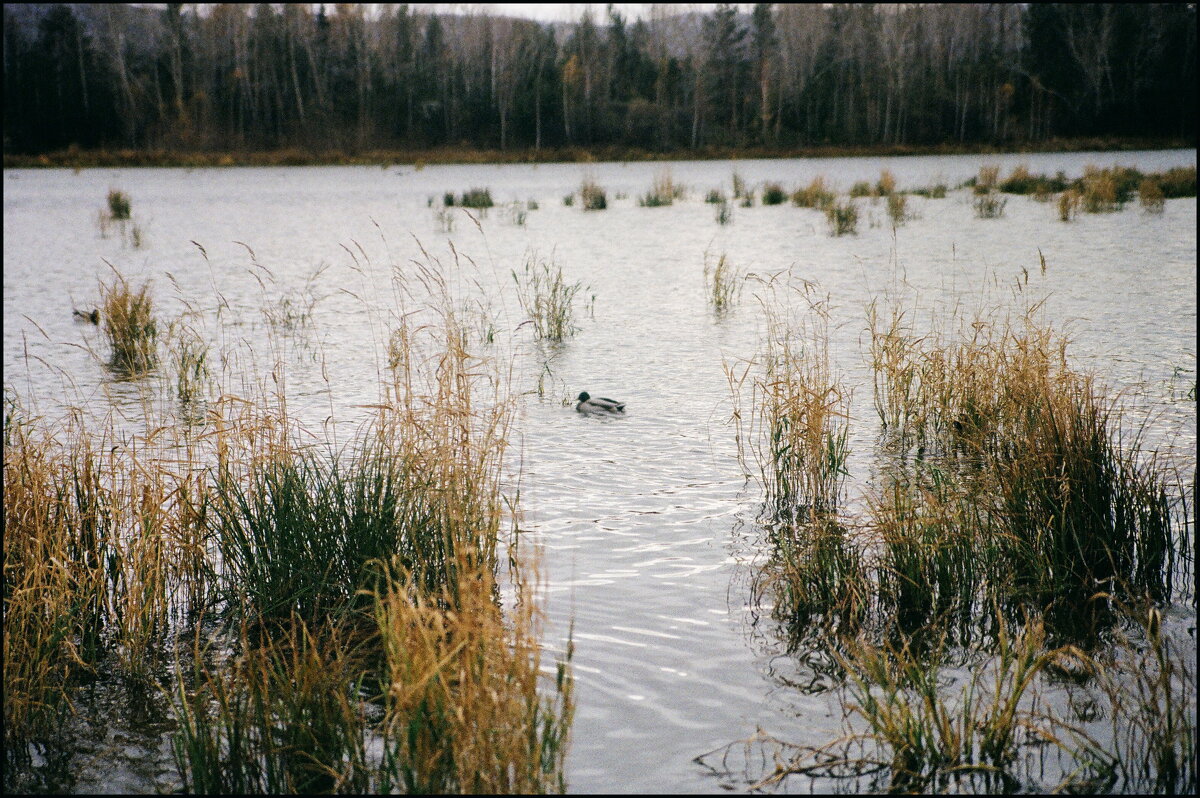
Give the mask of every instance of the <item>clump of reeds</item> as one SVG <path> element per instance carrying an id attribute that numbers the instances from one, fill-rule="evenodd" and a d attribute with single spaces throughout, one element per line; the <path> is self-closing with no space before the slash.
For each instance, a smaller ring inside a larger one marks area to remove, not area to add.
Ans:
<path id="1" fill-rule="evenodd" d="M 846 630 L 863 621 L 869 601 L 869 584 L 862 556 L 838 517 L 847 474 L 849 390 L 832 373 L 828 355 L 828 317 L 825 302 L 812 299 L 807 288 L 803 297 L 810 311 L 801 322 L 787 320 L 789 303 L 776 299 L 774 281 L 762 283 L 768 294 L 759 296 L 767 315 L 766 344 L 739 378 L 728 366 L 726 371 L 737 407 L 742 385 L 750 378 L 752 403 L 749 428 L 743 437 L 740 409 L 736 413 L 739 456 L 745 462 L 747 443 L 765 492 L 761 519 L 769 534 L 771 558 L 756 581 L 755 591 L 760 600 L 768 596 L 775 617 L 789 632 L 793 647 L 815 629 L 839 626 Z"/>
<path id="2" fill-rule="evenodd" d="M 870 197 L 875 196 L 875 187 L 868 181 L 856 181 L 851 187 L 849 194 L 850 197 Z"/>
<path id="3" fill-rule="evenodd" d="M 726 203 L 727 199 L 723 191 L 719 189 L 710 189 L 706 195 L 705 202 L 709 204 L 717 204 Z"/>
<path id="4" fill-rule="evenodd" d="M 51 730 L 71 704 L 72 690 L 103 667 L 120 667 L 125 674 L 145 676 L 168 632 L 168 618 L 186 599 L 193 609 L 204 605 L 209 569 L 199 533 L 204 480 L 189 473 L 188 457 L 172 450 L 168 467 L 143 444 L 139 458 L 115 442 L 111 429 L 95 435 L 70 420 L 48 433 L 45 420 L 23 418 L 14 405 L 4 419 L 4 617 L 5 741 L 21 747 L 28 738 Z"/>
<path id="5" fill-rule="evenodd" d="M 988 193 L 994 190 L 997 185 L 999 173 L 999 166 L 995 165 L 983 165 L 980 169 L 972 184 L 974 193 L 978 195 Z"/>
<path id="6" fill-rule="evenodd" d="M 723 252 L 713 263 L 709 253 L 705 252 L 704 276 L 706 291 L 709 303 L 717 314 L 724 314 L 735 306 L 741 293 L 744 277 Z"/>
<path id="7" fill-rule="evenodd" d="M 494 203 L 488 188 L 474 187 L 460 194 L 456 200 L 455 195 L 451 192 L 444 193 L 443 204 L 448 207 L 455 206 L 478 209 L 484 209 L 493 207 Z"/>
<path id="8" fill-rule="evenodd" d="M 684 187 L 674 181 L 670 169 L 663 169 L 656 174 L 649 192 L 638 199 L 639 206 L 646 207 L 659 207 L 673 204 L 674 200 L 682 197 L 684 193 Z"/>
<path id="9" fill-rule="evenodd" d="M 590 176 L 586 176 L 583 181 L 579 192 L 583 209 L 586 210 L 602 210 L 607 208 L 607 199 L 606 192 L 595 182 L 594 178 Z"/>
<path id="10" fill-rule="evenodd" d="M 312 322 L 313 313 L 317 300 L 310 294 L 299 291 L 293 291 L 283 295 L 277 300 L 263 307 L 262 312 L 269 325 L 277 329 L 290 330 L 298 330 L 308 326 Z"/>
<path id="11" fill-rule="evenodd" d="M 116 272 L 114 283 L 100 285 L 100 301 L 104 332 L 110 347 L 110 368 L 123 375 L 136 376 L 151 369 L 157 364 L 157 324 L 153 316 L 153 303 L 149 293 L 149 280 L 135 291 L 129 285 L 123 276 Z"/>
<path id="12" fill-rule="evenodd" d="M 538 619 L 526 588 L 514 612 L 504 613 L 494 598 L 495 584 L 486 568 L 463 559 L 461 587 L 453 593 L 429 592 L 403 568 L 380 565 L 376 581 L 360 595 L 368 603 L 361 615 L 317 624 L 293 616 L 276 625 L 267 638 L 241 625 L 236 654 L 218 668 L 204 666 L 204 652 L 196 650 L 191 692 L 180 677 L 175 703 L 180 722 L 172 748 L 185 791 L 207 793 L 411 792 L 428 793 L 540 793 L 565 789 L 563 768 L 574 707 L 569 648 L 549 686 L 539 674 Z"/>
<path id="13" fill-rule="evenodd" d="M 551 680 L 539 676 L 538 616 L 520 556 L 511 560 L 517 594 L 510 613 L 497 600 L 497 545 L 512 513 L 501 484 L 511 404 L 485 362 L 465 349 L 467 337 L 448 306 L 440 309 L 441 324 L 417 324 L 405 313 L 390 339 L 389 374 L 377 416 L 346 449 L 336 452 L 302 446 L 294 426 L 278 413 L 222 419 L 217 423 L 220 458 L 208 522 L 227 559 L 222 576 L 227 614 L 236 620 L 232 650 L 216 667 L 197 638 L 193 678 L 178 682 L 174 752 L 185 790 L 203 792 L 539 792 L 564 789 L 563 766 L 573 706 L 569 648 Z M 444 292 L 437 273 L 423 275 Z"/>
<path id="14" fill-rule="evenodd" d="M 526 260 L 522 275 L 513 270 L 513 277 L 518 287 L 518 297 L 522 307 L 534 326 L 536 338 L 554 341 L 560 341 L 574 334 L 576 329 L 573 323 L 573 299 L 583 286 L 581 282 L 569 283 L 565 280 L 561 266 L 552 259 L 547 260 L 532 253 Z"/>
<path id="15" fill-rule="evenodd" d="M 1060 195 L 1057 204 L 1057 209 L 1060 220 L 1067 223 L 1077 216 L 1082 203 L 1080 194 L 1073 189 L 1066 189 Z"/>
<path id="16" fill-rule="evenodd" d="M 568 207 L 572 207 L 574 204 L 574 192 L 566 194 L 563 198 L 563 202 L 564 206 Z"/>
<path id="17" fill-rule="evenodd" d="M 73 451 L 61 449 L 57 441 L 6 415 L 4 451 L 4 733 L 6 746 L 46 727 L 70 703 L 68 689 L 77 673 L 87 671 L 100 652 L 107 619 L 105 610 L 107 587 L 104 566 L 109 544 L 108 501 L 100 482 L 100 456 L 87 443 Z"/>
<path id="18" fill-rule="evenodd" d="M 1139 186 L 1138 192 L 1139 200 L 1144 210 L 1149 213 L 1162 213 L 1165 207 L 1165 196 L 1161 188 L 1157 182 L 1149 178 L 1143 180 Z"/>
<path id="19" fill-rule="evenodd" d="M 766 491 L 769 517 L 780 523 L 797 523 L 836 515 L 840 503 L 846 473 L 849 391 L 832 373 L 828 355 L 828 316 L 825 303 L 805 296 L 811 313 L 797 329 L 781 314 L 787 311 L 764 303 L 767 315 L 767 333 L 764 350 L 760 354 L 761 368 L 753 384 L 753 411 L 752 438 L 757 444 L 755 452 Z"/>
<path id="20" fill-rule="evenodd" d="M 914 605 L 932 610 L 941 572 L 958 612 L 971 605 L 968 596 L 1059 604 L 1068 613 L 1086 606 L 1099 584 L 1116 595 L 1167 596 L 1173 567 L 1172 513 L 1166 476 L 1151 459 L 1142 458 L 1135 440 L 1121 434 L 1120 414 L 1091 378 L 1066 367 L 1066 341 L 1027 316 L 1018 327 L 976 319 L 961 329 L 957 343 L 931 335 L 918 337 L 906 329 L 902 314 L 894 312 L 887 330 L 872 323 L 873 365 L 876 371 L 876 405 L 886 430 L 917 456 L 966 457 L 973 466 L 969 481 L 959 481 L 950 463 L 930 473 L 939 482 L 935 489 L 905 477 L 900 496 L 886 497 L 873 507 L 874 522 L 893 549 L 896 607 L 903 610 L 905 585 L 917 585 L 925 596 Z"/>
<path id="21" fill-rule="evenodd" d="M 1067 181 L 1061 172 L 1054 177 L 1032 174 L 1026 166 L 1022 164 L 1014 168 L 1008 177 L 996 184 L 996 188 L 1001 192 L 1022 195 L 1032 195 L 1037 199 L 1046 199 L 1054 193 L 1061 192 L 1067 188 Z"/>
<path id="22" fill-rule="evenodd" d="M 818 176 L 811 181 L 807 187 L 799 188 L 792 194 L 791 198 L 793 205 L 800 207 L 824 209 L 834 201 L 835 195 L 826 185 L 823 176 Z"/>
<path id="23" fill-rule="evenodd" d="M 1174 167 L 1163 173 L 1158 173 L 1147 176 L 1156 182 L 1162 190 L 1165 198 L 1174 198 L 1196 196 L 1197 192 L 1196 166 Z"/>
<path id="24" fill-rule="evenodd" d="M 445 233 L 453 232 L 455 221 L 455 217 L 453 209 L 449 207 L 439 207 L 434 212 L 434 217 L 440 232 Z"/>
<path id="25" fill-rule="evenodd" d="M 1084 211 L 1088 213 L 1103 213 L 1119 211 L 1122 207 L 1123 201 L 1119 195 L 1117 179 L 1112 169 L 1099 169 L 1089 165 L 1085 170 L 1082 186 L 1081 204 Z"/>
<path id="26" fill-rule="evenodd" d="M 858 212 L 853 200 L 847 200 L 843 202 L 833 202 L 826 206 L 825 212 L 830 235 L 835 237 L 857 232 Z"/>
<path id="27" fill-rule="evenodd" d="M 1122 615 L 1131 622 L 1132 632 L 1119 631 L 1110 656 L 1077 654 L 1076 661 L 1094 686 L 1090 693 L 1107 702 L 1110 734 L 1090 735 L 1074 724 L 1061 723 L 1072 743 L 1073 755 L 1080 765 L 1066 786 L 1106 785 L 1107 791 L 1150 794 L 1191 794 L 1196 792 L 1196 680 L 1194 670 L 1179 650 L 1181 641 L 1172 639 L 1162 628 L 1163 612 L 1153 605 L 1136 609 L 1124 607 Z M 1191 640 L 1181 645 L 1191 647 Z"/>
<path id="28" fill-rule="evenodd" d="M 122 221 L 131 219 L 131 201 L 128 195 L 122 191 L 114 188 L 109 190 L 107 196 L 107 203 L 109 211 L 109 219 L 116 221 Z"/>
<path id="29" fill-rule="evenodd" d="M 945 183 L 938 183 L 932 186 L 910 189 L 908 193 L 929 198 L 934 198 L 938 199 L 945 198 L 947 189 Z"/>
<path id="30" fill-rule="evenodd" d="M 393 578 L 376 591 L 375 618 L 385 654 L 383 728 L 386 734 L 383 791 L 434 793 L 457 792 L 478 794 L 559 792 L 565 790 L 564 763 L 573 711 L 570 648 L 557 665 L 549 696 L 539 699 L 539 652 L 536 617 L 527 591 L 507 618 L 494 600 L 492 583 L 484 579 L 464 580 L 455 613 L 446 612 L 434 596 L 423 600 L 400 578 Z"/>
<path id="31" fill-rule="evenodd" d="M 786 201 L 788 196 L 781 184 L 773 182 L 769 182 L 764 185 L 762 195 L 762 205 L 779 205 Z"/>
<path id="32" fill-rule="evenodd" d="M 894 175 L 890 170 L 885 169 L 881 171 L 880 177 L 876 185 L 876 190 L 879 195 L 884 196 L 889 196 L 895 192 L 896 188 L 896 181 Z"/>

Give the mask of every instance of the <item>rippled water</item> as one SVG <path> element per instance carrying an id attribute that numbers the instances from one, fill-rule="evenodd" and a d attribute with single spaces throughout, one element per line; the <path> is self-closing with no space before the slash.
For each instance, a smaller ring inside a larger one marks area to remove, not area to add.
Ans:
<path id="1" fill-rule="evenodd" d="M 940 200 L 908 199 L 917 217 L 893 232 L 884 205 L 863 201 L 858 235 L 831 238 L 819 212 L 783 206 L 735 208 L 733 224 L 719 227 L 703 194 L 720 186 L 728 195 L 735 170 L 750 186 L 772 179 L 791 189 L 820 175 L 841 190 L 890 168 L 901 188 L 961 182 L 989 163 L 1077 177 L 1086 163 L 1131 165 L 1147 172 L 1196 163 L 1195 150 L 1146 152 L 672 163 L 672 174 L 690 193 L 670 208 L 637 207 L 662 164 L 168 170 L 5 171 L 4 178 L 4 384 L 48 416 L 73 403 L 98 412 L 115 405 L 137 418 L 138 390 L 113 383 L 87 349 L 104 350 L 95 328 L 73 322 L 70 309 L 90 304 L 111 263 L 133 280 L 151 277 L 164 317 L 191 306 L 212 343 L 230 353 L 224 384 L 269 384 L 276 360 L 283 360 L 292 410 L 318 426 L 329 415 L 350 423 L 376 397 L 384 315 L 398 304 L 394 273 L 415 286 L 419 263 L 437 259 L 466 316 L 495 329 L 496 351 L 512 368 L 512 389 L 523 393 L 512 439 L 525 534 L 543 546 L 549 649 L 560 652 L 573 621 L 578 705 L 568 766 L 568 787 L 579 792 L 712 791 L 721 783 L 693 758 L 762 729 L 795 743 L 818 745 L 841 734 L 841 710 L 831 693 L 807 695 L 785 685 L 794 668 L 767 632 L 754 625 L 748 582 L 759 547 L 754 520 L 760 492 L 738 461 L 726 370 L 756 353 L 763 331 L 759 283 L 750 280 L 735 311 L 718 319 L 706 304 L 703 270 L 707 250 L 760 277 L 785 269 L 829 298 L 832 363 L 853 387 L 851 494 L 863 487 L 876 427 L 864 357 L 867 302 L 892 295 L 925 313 L 957 304 L 972 308 L 1047 296 L 1046 318 L 1073 334 L 1072 356 L 1150 415 L 1152 439 L 1195 467 L 1195 404 L 1177 400 L 1196 379 L 1196 200 L 1168 200 L 1163 215 L 1145 215 L 1136 206 L 1063 224 L 1052 206 L 1011 196 L 1002 219 L 977 220 L 965 190 Z M 530 250 L 554 257 L 570 279 L 586 284 L 576 303 L 578 334 L 559 347 L 538 347 L 515 301 L 512 275 Z M 173 786 L 168 753 L 156 741 L 157 720 L 97 731 L 79 747 L 124 763 L 117 776 L 94 762 L 83 767 L 76 788 L 152 791 Z M 445 233 L 428 202 L 476 186 L 489 188 L 496 202 L 537 200 L 521 226 L 497 206 L 476 224 L 457 209 L 453 232 Z M 115 228 L 104 239 L 95 220 L 110 186 L 128 192 L 145 244 L 133 249 Z M 284 297 L 316 299 L 312 325 L 290 336 L 273 335 L 261 310 Z M 583 390 L 626 401 L 628 418 L 581 417 L 564 400 Z M 589 213 L 562 203 L 587 172 L 608 192 L 609 210 Z"/>

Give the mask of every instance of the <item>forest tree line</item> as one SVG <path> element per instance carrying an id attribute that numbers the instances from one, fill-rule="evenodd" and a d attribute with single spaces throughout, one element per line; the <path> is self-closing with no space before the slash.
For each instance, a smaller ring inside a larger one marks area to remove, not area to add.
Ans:
<path id="1" fill-rule="evenodd" d="M 299 148 L 318 151 L 448 147 L 511 149 L 615 146 L 660 151 L 707 147 L 772 147 L 1035 143 L 1060 137 L 1194 138 L 1196 129 L 1196 8 L 1194 4 L 1046 4 L 880 5 L 758 4 L 747 14 L 732 6 L 652 6 L 647 18 L 630 21 L 613 10 L 554 25 L 485 12 L 435 13 L 405 5 L 169 4 L 163 7 L 100 4 L 4 5 L 4 152 L 39 153 L 71 147 L 191 151 Z"/>

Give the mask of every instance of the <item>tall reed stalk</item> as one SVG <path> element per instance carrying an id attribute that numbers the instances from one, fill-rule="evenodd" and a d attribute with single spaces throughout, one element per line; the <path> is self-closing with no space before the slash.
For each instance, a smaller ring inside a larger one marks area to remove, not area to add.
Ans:
<path id="1" fill-rule="evenodd" d="M 704 277 L 709 303 L 718 315 L 727 313 L 735 306 L 740 296 L 744 277 L 723 252 L 713 263 L 711 256 L 706 252 L 705 256 Z"/>

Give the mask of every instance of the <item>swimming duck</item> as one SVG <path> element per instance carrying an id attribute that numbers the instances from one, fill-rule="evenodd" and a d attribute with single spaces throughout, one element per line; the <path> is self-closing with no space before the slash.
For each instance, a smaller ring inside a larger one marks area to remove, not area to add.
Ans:
<path id="1" fill-rule="evenodd" d="M 99 310 L 94 309 L 89 312 L 86 312 L 75 309 L 73 311 L 73 315 L 77 320 L 89 322 L 94 325 L 98 325 L 99 321 Z"/>
<path id="2" fill-rule="evenodd" d="M 576 411 L 583 413 L 595 413 L 624 414 L 625 403 L 602 397 L 592 397 L 586 392 L 581 392 L 577 398 Z"/>

